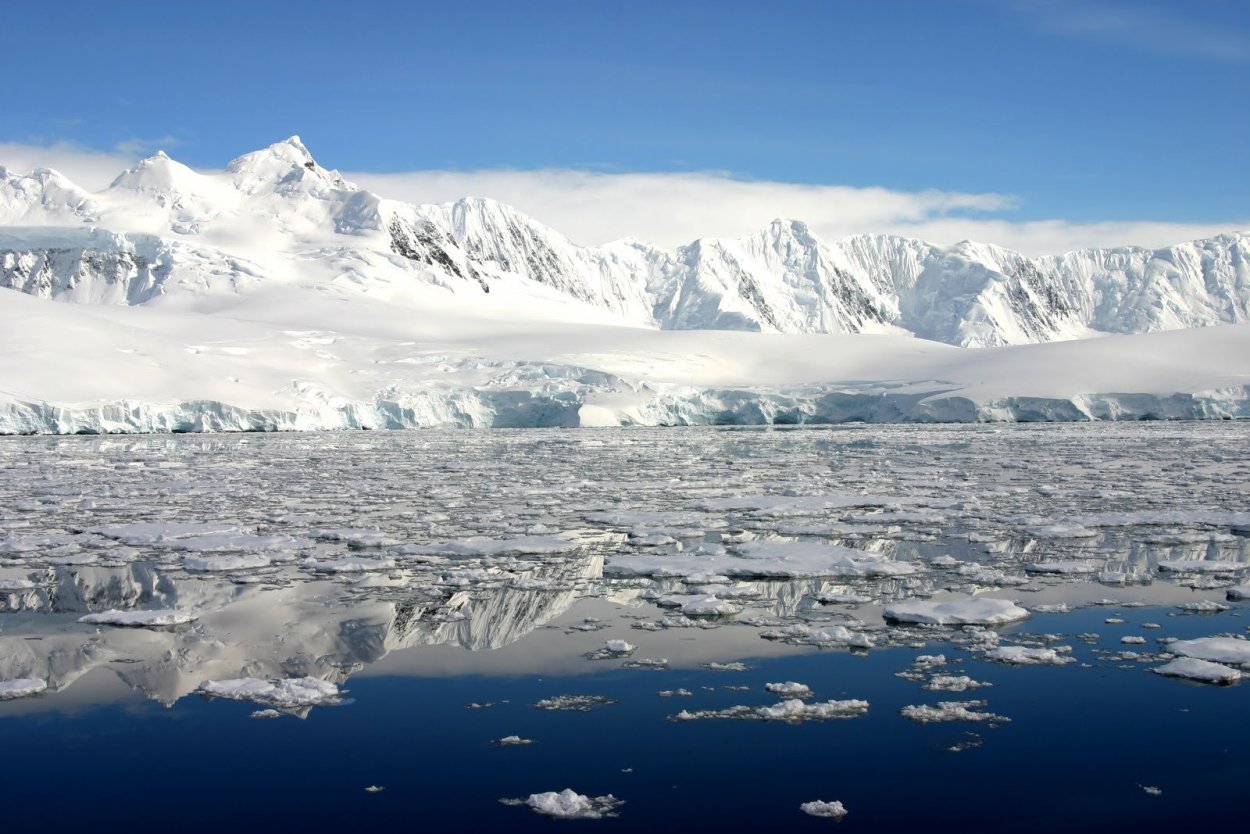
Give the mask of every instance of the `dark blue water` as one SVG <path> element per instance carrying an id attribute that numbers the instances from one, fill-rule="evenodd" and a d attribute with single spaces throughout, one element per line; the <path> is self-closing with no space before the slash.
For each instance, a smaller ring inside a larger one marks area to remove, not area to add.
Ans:
<path id="1" fill-rule="evenodd" d="M 571 677 L 360 678 L 348 681 L 352 704 L 314 709 L 307 719 L 250 720 L 253 704 L 185 698 L 171 708 L 140 702 L 0 717 L 0 791 L 7 831 L 119 831 L 149 828 L 195 831 L 424 829 L 433 831 L 548 830 L 553 824 L 631 831 L 825 829 L 832 823 L 800 813 L 801 801 L 840 799 L 850 810 L 839 831 L 1166 831 L 1213 814 L 1236 827 L 1232 804 L 1243 801 L 1249 780 L 1250 688 L 1194 685 L 1104 663 L 1084 644 L 1071 640 L 1081 661 L 1100 665 L 1016 668 L 979 662 L 946 644 L 926 648 L 965 660 L 954 667 L 995 686 L 967 694 L 932 693 L 894 675 L 921 652 L 895 648 L 857 657 L 842 651 L 817 651 L 756 662 L 746 673 L 617 669 Z M 820 699 L 855 697 L 871 701 L 864 718 L 797 725 L 739 721 L 671 722 L 666 717 L 678 710 L 776 702 L 762 684 L 787 679 L 809 684 Z M 1030 620 L 1029 631 L 1100 632 L 1102 647 L 1120 649 L 1120 634 L 1156 635 L 1137 626 L 1142 621 L 1163 622 L 1168 635 L 1182 637 L 1245 629 L 1236 612 L 1215 617 L 1170 617 L 1161 609 L 1093 609 Z M 618 818 L 583 823 L 555 822 L 496 800 L 567 787 L 589 795 L 612 793 L 626 800 Z M 918 725 L 897 714 L 903 705 L 984 697 L 990 710 L 1013 720 L 996 728 L 967 724 Z M 619 702 L 587 713 L 539 711 L 530 705 L 539 698 L 568 693 L 607 695 Z M 488 742 L 513 733 L 537 740 L 533 746 L 498 748 Z M 981 748 L 949 752 L 972 731 L 984 738 Z M 657 689 L 693 689 L 694 697 L 659 698 Z M 1129 620 L 1124 626 L 1102 624 L 1113 612 Z M 466 710 L 466 702 L 498 702 L 488 709 Z M 1162 796 L 1147 795 L 1140 785 L 1160 786 Z M 727 684 L 752 686 L 751 692 L 727 691 Z M 365 793 L 371 783 L 387 787 L 383 793 Z"/>

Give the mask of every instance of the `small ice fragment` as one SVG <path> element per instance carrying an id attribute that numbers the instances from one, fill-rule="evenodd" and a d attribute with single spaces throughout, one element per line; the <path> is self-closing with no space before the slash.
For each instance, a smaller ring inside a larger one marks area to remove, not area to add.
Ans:
<path id="1" fill-rule="evenodd" d="M 1200 600 L 1202 601 L 1188 602 L 1176 606 L 1181 610 L 1192 613 L 1218 613 L 1229 610 L 1229 606 L 1224 605 L 1210 600 Z"/>
<path id="2" fill-rule="evenodd" d="M 517 735 L 510 735 L 501 738 L 493 742 L 493 745 L 502 747 L 513 746 L 520 746 L 529 745 L 535 743 L 532 739 L 521 737 Z"/>
<path id="3" fill-rule="evenodd" d="M 595 707 L 614 704 L 615 700 L 602 696 L 578 695 L 561 695 L 537 701 L 532 705 L 538 709 L 557 711 L 571 711 L 586 712 Z"/>
<path id="4" fill-rule="evenodd" d="M 991 686 L 993 685 L 987 682 L 977 681 L 966 675 L 955 676 L 951 675 L 936 675 L 923 685 L 924 689 L 931 691 L 963 692 L 972 689 Z"/>
<path id="5" fill-rule="evenodd" d="M 605 647 L 611 653 L 617 655 L 625 655 L 631 653 L 636 650 L 636 646 L 624 640 L 616 639 L 606 641 Z"/>
<path id="6" fill-rule="evenodd" d="M 736 661 L 724 663 L 714 662 L 703 663 L 703 667 L 712 671 L 725 672 L 740 672 L 747 671 L 749 667 L 745 663 Z"/>
<path id="7" fill-rule="evenodd" d="M 841 801 L 828 802 L 820 800 L 815 801 L 805 802 L 800 805 L 800 810 L 809 815 L 813 816 L 839 820 L 846 816 L 847 811 Z"/>
<path id="8" fill-rule="evenodd" d="M 903 707 L 900 712 L 903 716 L 920 723 L 951 722 L 955 721 L 986 722 L 994 724 L 1007 722 L 1011 719 L 1001 715 L 978 711 L 988 703 L 981 700 L 939 702 L 936 706 L 926 705 L 911 705 Z"/>
<path id="9" fill-rule="evenodd" d="M 569 788 L 559 792 L 548 792 L 532 794 L 524 800 L 505 799 L 500 802 L 511 805 L 525 805 L 537 813 L 558 819 L 598 819 L 608 816 L 615 816 L 614 810 L 624 802 L 610 794 L 596 797 L 591 797 L 577 793 Z"/>
<path id="10" fill-rule="evenodd" d="M 0 680 L 0 701 L 8 700 L 41 694 L 47 690 L 47 682 L 41 679 L 31 678 L 19 678 L 21 679 Z"/>
<path id="11" fill-rule="evenodd" d="M 686 697 L 693 696 L 693 692 L 684 688 L 680 688 L 675 690 L 662 690 L 657 693 L 659 697 Z"/>
<path id="12" fill-rule="evenodd" d="M 1144 644 L 1147 642 L 1145 638 L 1137 635 L 1127 635 L 1122 637 L 1120 641 L 1123 644 Z"/>
<path id="13" fill-rule="evenodd" d="M 368 793 L 379 793 L 385 790 L 385 786 L 372 785 L 368 785 L 364 790 Z"/>
<path id="14" fill-rule="evenodd" d="M 1162 789 L 1158 787 L 1154 786 L 1140 785 L 1140 786 L 1144 792 L 1152 796 L 1158 796 L 1162 795 Z"/>
<path id="15" fill-rule="evenodd" d="M 250 713 L 249 717 L 253 719 L 264 720 L 275 719 L 281 717 L 282 713 L 277 710 L 270 708 L 259 710 L 257 710 Z"/>
<path id="16" fill-rule="evenodd" d="M 808 698 L 813 697 L 814 693 L 807 685 L 791 681 L 780 683 L 766 683 L 765 688 L 769 693 L 778 695 L 789 698 Z"/>
<path id="17" fill-rule="evenodd" d="M 1068 647 L 1048 648 L 1036 648 L 1020 646 L 1001 646 L 987 653 L 987 659 L 1015 665 L 1059 665 L 1074 662 L 1074 658 L 1060 653 L 1057 649 Z"/>

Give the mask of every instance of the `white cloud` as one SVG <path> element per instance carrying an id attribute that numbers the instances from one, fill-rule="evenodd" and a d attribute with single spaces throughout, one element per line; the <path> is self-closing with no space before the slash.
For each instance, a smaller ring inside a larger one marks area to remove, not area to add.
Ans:
<path id="1" fill-rule="evenodd" d="M 126 156 L 144 156 L 159 150 L 167 151 L 181 144 L 181 139 L 167 134 L 154 139 L 146 139 L 138 137 L 134 137 L 121 141 L 114 146 L 114 152 Z"/>
<path id="2" fill-rule="evenodd" d="M 1250 226 L 1250 219 L 1211 224 L 1144 221 L 1073 222 L 1062 220 L 1017 221 L 1001 215 L 1015 207 L 1014 197 L 990 193 L 978 194 L 932 191 L 908 192 L 874 188 L 744 181 L 713 173 L 650 173 L 610 174 L 568 170 L 506 171 L 464 172 L 432 171 L 386 174 L 345 174 L 349 179 L 384 196 L 412 202 L 445 202 L 465 196 L 489 197 L 511 204 L 579 243 L 591 245 L 630 236 L 671 249 L 701 237 L 742 237 L 755 233 L 778 216 L 803 220 L 822 238 L 831 242 L 853 234 L 869 232 L 899 234 L 946 245 L 966 239 L 997 244 L 1031 255 L 1054 254 L 1081 248 L 1135 245 L 1158 247 Z"/>
<path id="3" fill-rule="evenodd" d="M 1088 2 L 1084 0 L 1016 0 L 1011 6 L 1032 18 L 1042 30 L 1059 35 L 1102 40 L 1157 54 L 1190 56 L 1229 62 L 1250 62 L 1250 38 L 1244 33 L 1196 21 L 1191 16 L 1169 14 L 1133 3 L 1117 6 Z"/>
<path id="4" fill-rule="evenodd" d="M 909 192 L 886 189 L 741 180 L 719 173 L 605 173 L 557 169 L 550 170 L 420 171 L 401 173 L 345 173 L 351 180 L 386 197 L 418 203 L 443 202 L 466 196 L 490 197 L 515 206 L 578 243 L 591 245 L 631 236 L 669 249 L 703 237 L 742 237 L 753 234 L 778 217 L 801 219 L 827 242 L 863 232 L 900 234 L 947 245 L 965 239 L 997 244 L 1031 255 L 1058 253 L 1080 248 L 1128 245 L 1163 246 L 1235 229 L 1250 229 L 1250 217 L 1209 224 L 1145 221 L 1070 222 L 1061 219 L 1022 221 L 1009 217 L 1016 201 L 1008 195 L 931 191 Z M 88 190 L 102 189 L 135 160 L 135 154 L 97 151 L 66 143 L 44 146 L 0 143 L 0 164 L 20 173 L 39 167 L 54 167 Z"/>
<path id="5" fill-rule="evenodd" d="M 17 173 L 25 173 L 40 167 L 55 169 L 83 188 L 92 191 L 104 188 L 120 173 L 136 161 L 137 154 L 120 151 L 99 151 L 66 142 L 59 142 L 48 146 L 13 143 L 0 143 L 0 164 Z"/>

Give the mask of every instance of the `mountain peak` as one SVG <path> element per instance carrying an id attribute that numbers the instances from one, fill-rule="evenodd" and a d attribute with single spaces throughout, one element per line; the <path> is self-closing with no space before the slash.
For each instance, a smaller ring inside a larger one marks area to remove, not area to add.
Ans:
<path id="1" fill-rule="evenodd" d="M 293 135 L 262 149 L 239 157 L 229 163 L 226 170 L 240 190 L 248 194 L 270 191 L 286 194 L 301 192 L 321 195 L 334 190 L 354 191 L 357 187 L 345 181 L 336 171 L 327 171 L 317 163 L 298 135 Z"/>
<path id="2" fill-rule="evenodd" d="M 143 159 L 117 176 L 110 185 L 109 189 L 122 189 L 142 191 L 177 192 L 195 192 L 195 184 L 203 177 L 183 164 L 174 160 L 163 151 L 159 150 L 155 154 Z"/>

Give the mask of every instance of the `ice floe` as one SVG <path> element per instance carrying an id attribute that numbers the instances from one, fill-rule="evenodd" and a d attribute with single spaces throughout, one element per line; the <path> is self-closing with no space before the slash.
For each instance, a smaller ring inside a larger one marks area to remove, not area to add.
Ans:
<path id="1" fill-rule="evenodd" d="M 1164 665 L 1150 670 L 1161 675 L 1182 678 L 1203 682 L 1224 684 L 1236 682 L 1245 676 L 1241 671 L 1219 663 L 1190 657 L 1186 657 L 1173 660 Z"/>
<path id="2" fill-rule="evenodd" d="M 682 711 L 668 718 L 680 722 L 709 719 L 761 720 L 795 723 L 859 717 L 868 711 L 869 703 L 864 700 L 852 699 L 810 703 L 794 697 L 770 706 L 755 706 L 741 705 L 715 710 Z"/>
<path id="3" fill-rule="evenodd" d="M 788 698 L 799 698 L 801 699 L 813 697 L 814 693 L 807 685 L 801 683 L 790 681 L 785 682 L 773 683 L 765 683 L 765 690 L 772 694 Z"/>
<path id="4" fill-rule="evenodd" d="M 903 716 L 920 723 L 957 722 L 983 722 L 994 724 L 1009 722 L 1010 719 L 1004 716 L 981 711 L 988 703 L 983 700 L 970 700 L 968 701 L 949 701 L 939 702 L 936 706 L 928 705 L 911 705 L 903 707 L 900 712 Z"/>
<path id="5" fill-rule="evenodd" d="M 271 680 L 248 678 L 204 681 L 197 690 L 206 696 L 248 701 L 267 706 L 290 709 L 322 705 L 333 705 L 341 702 L 340 690 L 334 683 L 310 677 Z"/>
<path id="6" fill-rule="evenodd" d="M 558 792 L 547 792 L 532 794 L 525 799 L 501 799 L 504 804 L 525 806 L 537 813 L 557 819 L 597 819 L 616 816 L 616 809 L 622 805 L 623 801 L 610 794 L 592 797 L 577 793 L 569 788 Z"/>
<path id="7" fill-rule="evenodd" d="M 1063 651 L 1069 647 L 1059 647 L 1055 648 L 1015 646 L 999 646 L 986 653 L 986 659 L 1013 665 L 1062 665 L 1075 662 L 1074 658 Z"/>
<path id="8" fill-rule="evenodd" d="M 561 695 L 543 699 L 534 703 L 533 707 L 544 710 L 555 711 L 566 711 L 587 712 L 596 707 L 609 705 L 617 703 L 614 699 L 605 696 L 577 695 Z"/>
<path id="9" fill-rule="evenodd" d="M 31 678 L 17 678 L 19 679 L 0 680 L 0 701 L 15 699 L 37 695 L 45 692 L 48 688 L 47 682 L 43 679 Z"/>
<path id="10" fill-rule="evenodd" d="M 1250 664 L 1250 640 L 1231 637 L 1208 637 L 1188 640 L 1179 640 L 1169 643 L 1168 649 L 1171 653 L 1187 657 L 1219 663 L 1228 663 L 1237 665 Z"/>
<path id="11" fill-rule="evenodd" d="M 847 815 L 847 810 L 841 801 L 830 801 L 815 800 L 800 804 L 800 811 L 811 816 L 839 820 Z"/>
<path id="12" fill-rule="evenodd" d="M 887 606 L 882 614 L 888 621 L 949 626 L 958 625 L 1000 625 L 1027 619 L 1029 612 L 1010 601 L 990 598 L 956 597 L 939 600 L 912 600 Z"/>

